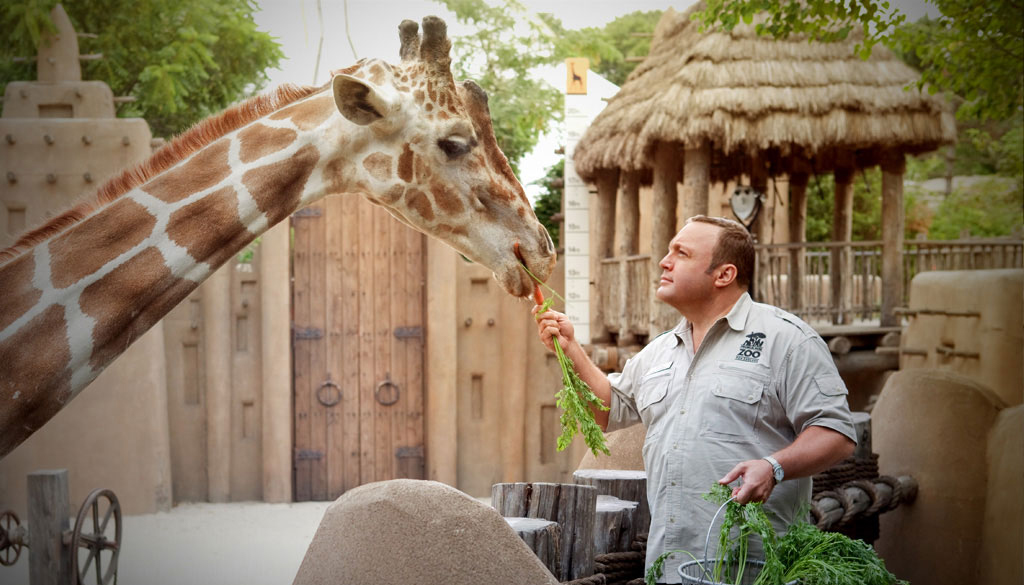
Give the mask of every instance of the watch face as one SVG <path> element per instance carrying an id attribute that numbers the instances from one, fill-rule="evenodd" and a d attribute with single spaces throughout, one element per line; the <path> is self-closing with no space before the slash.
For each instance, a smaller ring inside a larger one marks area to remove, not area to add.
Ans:
<path id="1" fill-rule="evenodd" d="M 783 471 L 780 466 L 774 470 L 774 477 L 777 482 L 782 480 L 784 475 Z"/>

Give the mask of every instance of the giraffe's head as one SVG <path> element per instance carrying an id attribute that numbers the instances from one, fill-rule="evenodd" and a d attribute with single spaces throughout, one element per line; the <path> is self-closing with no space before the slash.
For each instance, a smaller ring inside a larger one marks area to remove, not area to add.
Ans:
<path id="1" fill-rule="evenodd" d="M 527 267 L 539 278 L 547 280 L 555 264 L 555 250 L 547 231 L 536 218 L 521 186 L 495 140 L 485 93 L 474 81 L 455 82 L 450 71 L 450 45 L 443 20 L 426 16 L 421 40 L 417 23 L 407 20 L 400 25 L 401 63 L 393 66 L 378 60 L 362 60 L 354 67 L 337 72 L 332 81 L 334 101 L 343 118 L 365 129 L 344 163 L 357 179 L 349 185 L 414 229 L 441 239 L 468 258 L 490 268 L 504 289 L 514 296 L 528 296 L 534 284 L 520 266 L 514 250 L 516 242 Z"/>

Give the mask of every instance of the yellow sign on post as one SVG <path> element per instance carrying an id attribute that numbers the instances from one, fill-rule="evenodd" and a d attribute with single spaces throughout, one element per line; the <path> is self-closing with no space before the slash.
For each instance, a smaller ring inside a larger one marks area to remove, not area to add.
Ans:
<path id="1" fill-rule="evenodd" d="M 585 58 L 568 58 L 566 61 L 567 80 L 566 89 L 566 94 L 587 94 L 587 74 L 589 67 L 589 59 Z"/>

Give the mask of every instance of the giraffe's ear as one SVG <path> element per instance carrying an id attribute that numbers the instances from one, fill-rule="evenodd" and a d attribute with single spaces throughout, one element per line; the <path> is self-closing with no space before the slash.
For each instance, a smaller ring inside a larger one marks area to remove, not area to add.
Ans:
<path id="1" fill-rule="evenodd" d="M 333 79 L 333 91 L 336 104 L 341 114 L 350 121 L 358 125 L 368 125 L 383 119 L 393 112 L 396 101 L 395 96 L 386 94 L 386 88 L 378 86 L 368 81 L 343 74 L 338 74 Z"/>

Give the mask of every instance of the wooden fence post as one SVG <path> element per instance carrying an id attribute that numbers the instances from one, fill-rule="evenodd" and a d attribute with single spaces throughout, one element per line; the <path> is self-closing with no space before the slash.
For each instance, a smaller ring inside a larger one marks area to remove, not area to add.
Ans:
<path id="1" fill-rule="evenodd" d="M 65 531 L 70 533 L 70 521 L 68 479 L 67 469 L 36 471 L 28 475 L 28 507 L 27 524 L 30 530 L 29 581 L 31 585 L 70 585 L 72 581 L 72 563 L 68 549 L 63 540 Z"/>

